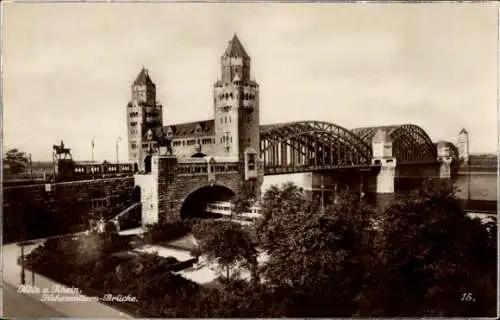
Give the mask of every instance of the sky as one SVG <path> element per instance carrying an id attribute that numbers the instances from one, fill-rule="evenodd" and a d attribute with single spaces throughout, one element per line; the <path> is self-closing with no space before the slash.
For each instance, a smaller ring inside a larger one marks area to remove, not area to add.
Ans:
<path id="1" fill-rule="evenodd" d="M 91 156 L 91 139 L 95 140 L 95 160 L 116 160 L 116 142 L 119 136 L 119 160 L 127 160 L 126 105 L 130 98 L 130 85 L 144 65 L 157 86 L 157 99 L 164 105 L 164 125 L 213 118 L 213 84 L 220 76 L 220 59 L 235 31 L 252 60 L 252 74 L 260 86 L 261 124 L 306 120 L 328 121 L 346 128 L 411 123 L 422 127 L 434 141 L 444 140 L 456 142 L 459 130 L 464 127 L 470 132 L 471 152 L 497 152 L 497 74 L 498 10 L 491 4 L 262 4 L 84 3 L 61 3 L 41 4 L 3 3 L 2 13 L 3 91 L 3 149 L 16 148 L 32 154 L 34 160 L 51 160 L 52 145 L 64 140 L 76 160 L 89 160 Z"/>

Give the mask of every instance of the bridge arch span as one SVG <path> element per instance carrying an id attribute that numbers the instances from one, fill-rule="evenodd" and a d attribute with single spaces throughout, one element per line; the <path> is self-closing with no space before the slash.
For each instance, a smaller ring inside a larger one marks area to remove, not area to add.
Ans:
<path id="1" fill-rule="evenodd" d="M 220 201 L 229 201 L 233 200 L 237 193 L 231 189 L 231 188 L 221 184 L 215 184 L 213 185 L 206 185 L 198 188 L 187 194 L 182 203 L 180 210 L 180 215 L 181 219 L 191 218 L 198 217 L 204 217 L 204 210 L 206 203 Z"/>
<path id="2" fill-rule="evenodd" d="M 351 130 L 367 144 L 371 144 L 372 139 L 377 132 L 382 129 L 386 131 L 391 139 L 393 144 L 393 154 L 400 163 L 425 162 L 436 162 L 437 156 L 437 152 L 435 144 L 432 141 L 427 133 L 419 126 L 412 124 L 402 124 L 404 125 L 382 126 L 358 128 Z"/>
<path id="3" fill-rule="evenodd" d="M 263 160 L 266 174 L 309 171 L 315 167 L 327 168 L 332 167 L 351 167 L 370 164 L 372 153 L 371 146 L 351 131 L 332 123 L 321 121 L 300 121 L 278 124 L 261 126 L 260 136 L 261 140 L 260 145 L 261 159 Z"/>

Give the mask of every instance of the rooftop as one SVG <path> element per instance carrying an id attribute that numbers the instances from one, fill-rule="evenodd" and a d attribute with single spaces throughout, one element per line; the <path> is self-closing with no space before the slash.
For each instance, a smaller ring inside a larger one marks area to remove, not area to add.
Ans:
<path id="1" fill-rule="evenodd" d="M 224 54 L 225 57 L 236 57 L 249 58 L 249 57 L 239 39 L 235 33 L 233 37 L 229 42 L 229 44 Z"/>

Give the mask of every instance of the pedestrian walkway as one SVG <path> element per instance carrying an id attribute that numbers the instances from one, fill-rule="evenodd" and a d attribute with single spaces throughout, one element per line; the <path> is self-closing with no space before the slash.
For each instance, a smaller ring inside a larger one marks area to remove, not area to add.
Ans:
<path id="1" fill-rule="evenodd" d="M 60 316 L 78 318 L 106 318 L 110 319 L 129 318 L 133 317 L 101 303 L 96 301 L 89 301 L 89 297 L 75 293 L 67 293 L 71 289 L 43 276 L 26 271 L 25 280 L 26 285 L 33 285 L 41 290 L 45 288 L 50 291 L 57 286 L 65 291 L 62 297 L 69 297 L 72 301 L 41 301 L 42 293 L 18 293 L 17 291 L 21 281 L 20 276 L 21 268 L 17 263 L 17 259 L 20 255 L 20 247 L 16 244 L 9 244 L 2 247 L 3 260 L 3 282 L 12 287 L 6 292 L 10 295 L 4 301 L 4 316 L 9 318 L 16 317 L 18 313 L 43 312 L 49 313 L 54 312 L 60 315 L 53 315 L 53 317 Z M 16 306 L 9 303 L 17 303 L 22 301 L 29 303 L 31 307 Z M 40 244 L 24 246 L 26 254 Z M 28 315 L 24 314 L 23 317 L 44 317 L 44 314 L 32 314 Z M 30 299 L 46 306 L 46 308 L 34 303 Z M 25 296 L 24 298 L 14 295 L 14 293 Z"/>
<path id="2" fill-rule="evenodd" d="M 3 313 L 1 317 L 8 318 L 25 318 L 29 317 L 32 318 L 36 317 L 39 318 L 44 317 L 49 318 L 57 318 L 68 317 L 68 316 L 50 307 L 36 299 L 26 294 L 19 293 L 16 287 L 4 282 L 2 284 Z"/>

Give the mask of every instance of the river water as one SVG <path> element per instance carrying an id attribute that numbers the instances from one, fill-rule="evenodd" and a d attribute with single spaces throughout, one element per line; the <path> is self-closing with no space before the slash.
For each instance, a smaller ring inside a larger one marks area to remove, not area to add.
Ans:
<path id="1" fill-rule="evenodd" d="M 471 172 L 470 177 L 470 198 L 476 200 L 486 200 L 497 201 L 497 172 Z M 455 184 L 458 189 L 458 196 L 463 199 L 468 199 L 468 188 L 469 182 L 468 175 L 465 173 L 459 175 Z"/>

